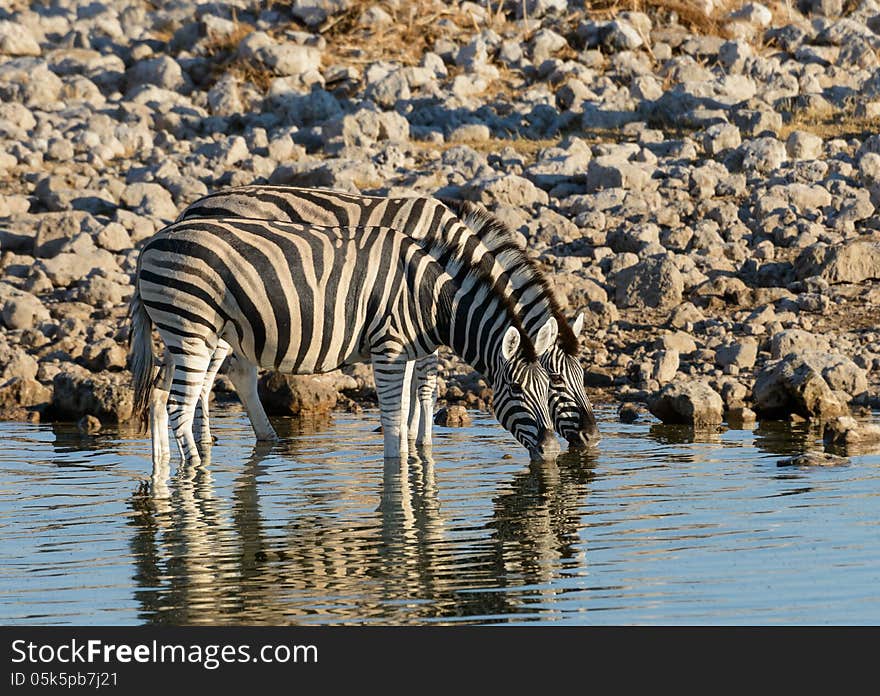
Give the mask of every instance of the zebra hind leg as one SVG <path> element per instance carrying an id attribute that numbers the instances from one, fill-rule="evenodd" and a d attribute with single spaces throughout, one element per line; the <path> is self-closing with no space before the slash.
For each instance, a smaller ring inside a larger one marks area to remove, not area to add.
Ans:
<path id="1" fill-rule="evenodd" d="M 204 380 L 210 361 L 211 354 L 205 345 L 204 353 L 169 354 L 172 358 L 171 372 L 172 376 L 167 408 L 169 423 L 176 439 L 182 459 L 185 464 L 198 465 L 202 462 L 193 433 L 193 422 L 197 403 L 200 397 Z"/>
<path id="2" fill-rule="evenodd" d="M 155 379 L 150 399 L 150 427 L 152 451 L 152 461 L 154 467 L 160 467 L 170 461 L 170 447 L 168 427 L 168 416 L 167 407 L 171 385 L 172 372 L 170 366 L 170 357 L 166 352 L 164 360 Z"/>
<path id="3" fill-rule="evenodd" d="M 218 372 L 230 350 L 230 346 L 224 341 L 220 341 L 214 351 L 202 386 L 194 423 L 194 431 L 198 433 L 198 439 L 201 444 L 206 445 L 213 444 L 214 440 L 210 432 L 209 406 L 212 388 Z"/>
<path id="4" fill-rule="evenodd" d="M 416 362 L 416 374 L 414 380 L 418 386 L 417 393 L 419 417 L 418 422 L 418 431 L 416 437 L 416 443 L 420 445 L 432 445 L 432 429 L 438 377 L 438 353 L 434 352 Z"/>
<path id="5" fill-rule="evenodd" d="M 409 391 L 409 404 L 407 422 L 409 439 L 418 440 L 419 432 L 423 425 L 421 422 L 421 411 L 418 398 L 419 388 L 418 362 L 416 362 L 407 384 L 403 388 Z"/>
<path id="6" fill-rule="evenodd" d="M 372 358 L 376 388 L 380 409 L 384 440 L 384 458 L 404 458 L 408 452 L 408 427 L 404 419 L 408 418 L 410 394 L 409 384 L 413 378 L 414 362 L 374 354 Z"/>

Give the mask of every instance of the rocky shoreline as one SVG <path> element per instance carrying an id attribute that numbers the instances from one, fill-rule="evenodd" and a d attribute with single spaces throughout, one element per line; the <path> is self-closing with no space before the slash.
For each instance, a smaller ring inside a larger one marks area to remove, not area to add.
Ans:
<path id="1" fill-rule="evenodd" d="M 846 417 L 880 406 L 880 99 L 880 3 L 827 0 L 771 4 L 662 2 L 592 3 L 540 0 L 497 2 L 303 0 L 282 7 L 253 2 L 176 2 L 161 10 L 139 0 L 100 3 L 60 0 L 48 8 L 13 2 L 0 18 L 0 418 L 81 421 L 86 431 L 131 418 L 132 399 L 126 362 L 126 307 L 140 243 L 200 195 L 225 186 L 264 182 L 326 187 L 382 195 L 422 194 L 464 198 L 483 204 L 514 229 L 541 263 L 568 314 L 587 313 L 583 356 L 593 400 L 621 402 L 621 419 L 636 420 L 648 411 L 662 420 L 706 427 L 781 418 L 836 422 L 831 440 L 847 443 Z M 357 408 L 373 401 L 371 370 L 363 367 L 319 378 L 264 375 L 260 388 L 271 412 L 285 414 Z M 441 360 L 440 405 L 487 409 L 492 395 L 478 375 L 447 352 Z M 216 393 L 226 399 L 234 390 L 221 375 Z M 460 408 L 444 414 L 445 423 L 461 422 Z"/>

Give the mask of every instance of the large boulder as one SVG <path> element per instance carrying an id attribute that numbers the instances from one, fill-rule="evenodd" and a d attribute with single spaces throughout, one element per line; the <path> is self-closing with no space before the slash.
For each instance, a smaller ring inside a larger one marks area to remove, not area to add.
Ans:
<path id="1" fill-rule="evenodd" d="M 37 40 L 28 28 L 24 25 L 8 21 L 0 21 L 0 54 L 11 56 L 39 56 L 41 53 L 41 48 Z"/>
<path id="2" fill-rule="evenodd" d="M 798 278 L 802 279 L 813 276 L 819 276 L 831 283 L 859 283 L 865 280 L 880 278 L 880 242 L 858 240 L 842 245 L 827 245 L 820 243 L 808 247 L 800 254 L 795 262 L 795 270 Z"/>
<path id="3" fill-rule="evenodd" d="M 821 366 L 803 355 L 790 354 L 781 360 L 769 363 L 757 376 L 753 390 L 754 410 L 761 416 L 771 418 L 786 418 L 793 413 L 806 417 L 824 420 L 840 416 L 849 415 L 849 409 L 842 399 L 831 387 L 821 372 Z M 807 353 L 806 356 L 817 357 L 816 353 Z"/>
<path id="4" fill-rule="evenodd" d="M 26 378 L 14 377 L 0 385 L 0 412 L 8 412 L 16 409 L 47 405 L 52 398 L 52 391 L 33 378 Z"/>
<path id="5" fill-rule="evenodd" d="M 671 309 L 681 303 L 684 289 L 683 277 L 673 261 L 666 257 L 650 257 L 619 272 L 616 278 L 616 295 L 615 300 L 618 307 L 648 307 L 664 309 Z"/>
<path id="6" fill-rule="evenodd" d="M 126 373 L 108 373 L 94 374 L 73 365 L 68 365 L 54 377 L 51 407 L 51 415 L 58 420 L 77 421 L 85 415 L 97 416 L 103 422 L 120 422 L 130 420 L 133 410 L 133 391 L 130 385 L 130 375 Z"/>
<path id="7" fill-rule="evenodd" d="M 462 186 L 461 194 L 463 198 L 487 205 L 498 204 L 517 207 L 530 207 L 536 204 L 546 205 L 550 202 L 547 192 L 537 187 L 528 179 L 515 175 L 498 175 L 478 178 Z"/>
<path id="8" fill-rule="evenodd" d="M 259 396 L 268 414 L 286 416 L 329 412 L 335 407 L 338 399 L 337 379 L 331 376 L 319 375 L 292 375 L 274 372 L 264 375 L 259 382 Z"/>
<path id="9" fill-rule="evenodd" d="M 773 335 L 770 348 L 772 359 L 779 359 L 793 353 L 801 353 L 805 351 L 816 352 L 830 352 L 830 342 L 826 337 L 799 329 L 787 329 Z"/>
<path id="10" fill-rule="evenodd" d="M 840 446 L 844 447 L 855 446 L 865 446 L 880 447 L 880 425 L 860 423 L 853 418 L 848 416 L 836 418 L 824 424 L 823 433 L 823 440 L 826 446 Z"/>
<path id="11" fill-rule="evenodd" d="M 659 392 L 649 397 L 647 404 L 652 414 L 659 418 L 665 423 L 684 424 L 696 427 L 705 427 L 719 425 L 723 420 L 723 401 L 720 395 L 707 385 L 700 382 L 681 382 L 667 385 Z"/>

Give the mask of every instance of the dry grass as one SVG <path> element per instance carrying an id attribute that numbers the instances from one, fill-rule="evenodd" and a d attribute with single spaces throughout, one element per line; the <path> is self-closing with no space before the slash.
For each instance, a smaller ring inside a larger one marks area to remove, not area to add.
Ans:
<path id="1" fill-rule="evenodd" d="M 709 16 L 699 7 L 700 3 L 693 0 L 586 0 L 585 5 L 587 12 L 592 15 L 603 16 L 613 16 L 622 11 L 638 11 L 665 20 L 673 14 L 677 15 L 679 23 L 691 31 L 708 35 L 721 35 L 724 21 L 729 12 L 738 4 L 735 0 L 723 0 Z"/>
<path id="2" fill-rule="evenodd" d="M 248 82 L 254 85 L 264 96 L 268 91 L 272 82 L 276 76 L 273 72 L 260 63 L 241 58 L 236 56 L 224 67 L 215 69 L 215 76 L 219 77 L 225 74 L 231 74 L 236 77 L 238 81 L 244 83 Z"/>
<path id="3" fill-rule="evenodd" d="M 254 31 L 254 27 L 247 23 L 235 22 L 235 28 L 230 34 L 208 37 L 199 43 L 205 56 L 213 58 L 223 54 L 228 54 L 236 51 L 239 44 L 242 40 Z"/>
<path id="4" fill-rule="evenodd" d="M 779 134 L 779 139 L 784 141 L 793 131 L 806 131 L 819 136 L 825 140 L 854 137 L 861 139 L 880 131 L 880 118 L 872 117 L 857 116 L 853 111 L 845 111 L 841 110 L 832 113 L 796 112 L 792 120 L 784 125 Z"/>
<path id="5" fill-rule="evenodd" d="M 364 64 L 380 60 L 394 60 L 406 65 L 417 65 L 425 52 L 431 50 L 434 43 L 444 33 L 436 26 L 441 19 L 448 19 L 461 27 L 480 28 L 475 18 L 457 7 L 430 0 L 403 3 L 398 11 L 391 6 L 366 0 L 357 0 L 346 11 L 328 20 L 320 30 L 328 43 L 328 53 L 337 60 Z M 393 22 L 383 27 L 364 27 L 359 22 L 361 15 L 372 6 L 377 6 L 384 10 L 393 18 Z"/>
<path id="6" fill-rule="evenodd" d="M 252 33 L 255 29 L 251 24 L 236 21 L 234 30 L 228 34 L 209 37 L 199 43 L 204 55 L 213 61 L 212 72 L 214 79 L 218 79 L 225 74 L 232 74 L 241 82 L 248 82 L 252 84 L 262 93 L 266 93 L 275 75 L 261 63 L 243 58 L 238 55 L 238 47 L 242 40 Z"/>

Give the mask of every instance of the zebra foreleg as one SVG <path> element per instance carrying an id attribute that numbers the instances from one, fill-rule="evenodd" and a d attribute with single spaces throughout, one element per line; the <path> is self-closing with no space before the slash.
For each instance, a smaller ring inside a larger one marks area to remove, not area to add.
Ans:
<path id="1" fill-rule="evenodd" d="M 389 358 L 383 355 L 374 354 L 372 358 L 376 388 L 380 409 L 384 440 L 384 458 L 398 458 L 406 456 L 408 452 L 408 429 L 405 420 L 409 415 L 410 390 L 408 386 L 413 377 L 414 362 L 399 358 Z"/>
<path id="2" fill-rule="evenodd" d="M 170 461 L 170 446 L 168 428 L 168 415 L 167 408 L 172 379 L 172 372 L 170 368 L 170 357 L 166 354 L 163 365 L 159 368 L 159 372 L 155 380 L 150 399 L 150 425 L 153 465 L 160 467 Z"/>
<path id="3" fill-rule="evenodd" d="M 216 347 L 211 359 L 200 394 L 199 407 L 195 420 L 194 430 L 198 432 L 199 443 L 212 445 L 213 441 L 210 431 L 209 408 L 211 391 L 218 372 L 231 348 L 227 342 L 221 340 Z"/>
<path id="4" fill-rule="evenodd" d="M 417 440 L 419 436 L 419 432 L 421 425 L 421 413 L 418 396 L 419 389 L 418 372 L 418 362 L 416 362 L 408 382 L 404 387 L 409 393 L 409 403 L 408 416 L 406 422 L 408 426 L 408 437 L 413 440 Z"/>
<path id="5" fill-rule="evenodd" d="M 233 356 L 229 368 L 228 375 L 233 384 L 240 399 L 245 407 L 258 441 L 270 441 L 277 440 L 277 435 L 266 414 L 258 395 L 258 370 L 256 366 Z"/>
<path id="6" fill-rule="evenodd" d="M 432 445 L 432 430 L 434 410 L 436 398 L 438 367 L 438 353 L 435 352 L 416 361 L 415 368 L 416 372 L 413 380 L 417 386 L 417 398 L 418 402 L 417 409 L 419 413 L 416 443 L 420 445 Z"/>

